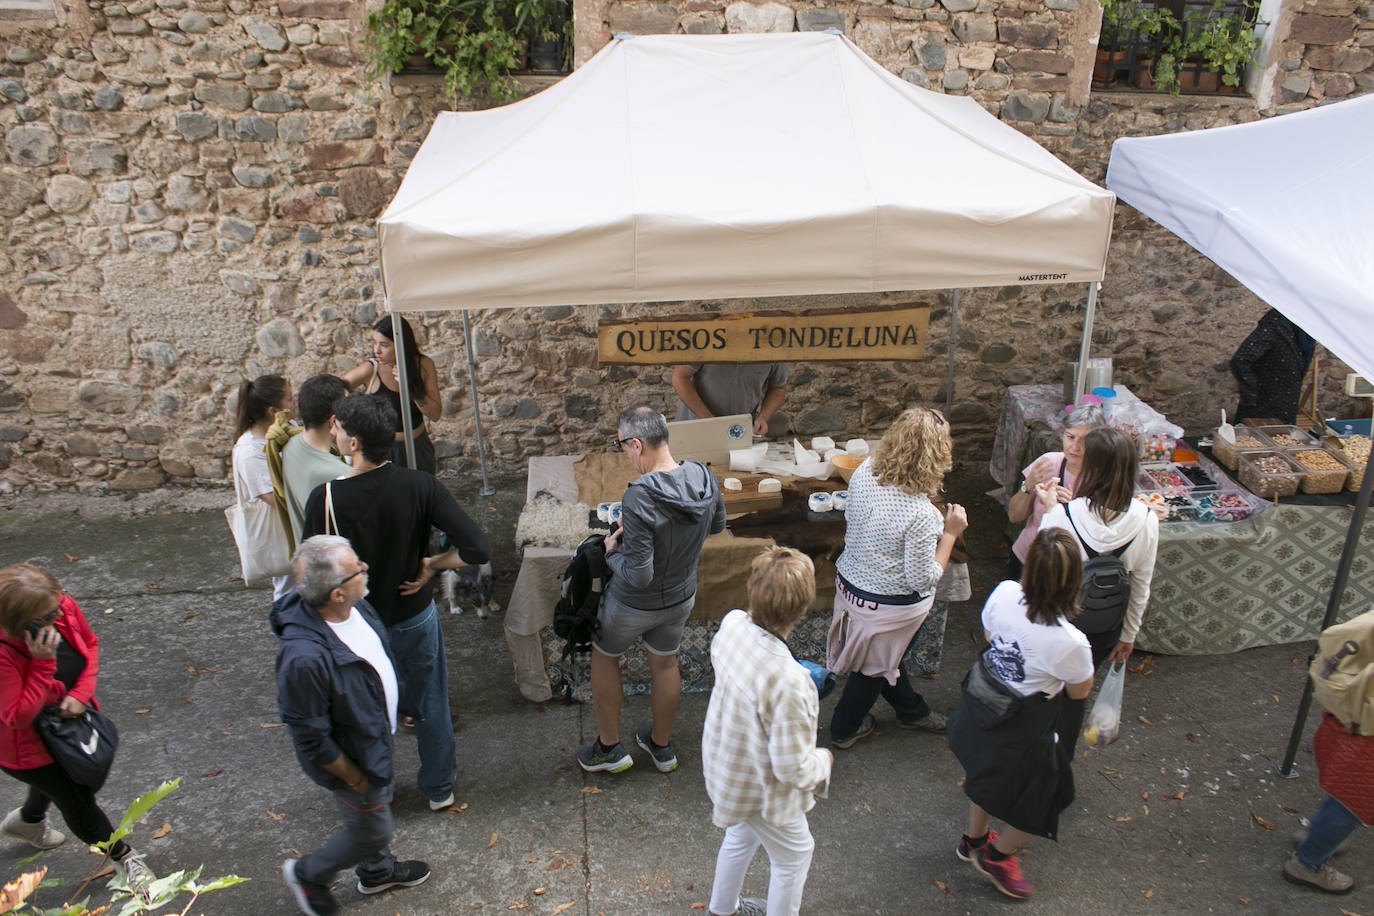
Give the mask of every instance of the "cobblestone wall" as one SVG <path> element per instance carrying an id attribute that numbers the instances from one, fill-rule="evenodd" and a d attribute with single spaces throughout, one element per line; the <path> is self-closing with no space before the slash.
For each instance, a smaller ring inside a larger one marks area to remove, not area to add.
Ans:
<path id="1" fill-rule="evenodd" d="M 235 387 L 242 378 L 277 371 L 299 381 L 320 370 L 343 371 L 366 357 L 367 326 L 379 311 L 375 218 L 390 198 L 436 112 L 451 106 L 427 78 L 366 81 L 359 41 L 364 6 L 344 0 L 142 0 L 126 4 L 95 1 L 61 7 L 58 21 L 0 20 L 1 219 L 7 244 L 0 251 L 0 493 L 33 488 L 142 489 L 173 482 L 224 485 Z M 577 0 L 577 58 L 582 61 L 616 31 L 695 33 L 840 28 L 891 71 L 937 91 L 970 95 L 1099 182 L 1113 138 L 1234 123 L 1372 89 L 1370 7 L 1334 0 L 1288 6 L 1271 28 L 1282 32 L 1249 97 L 1183 97 L 1087 91 L 1099 13 L 1092 0 L 912 0 L 828 5 Z M 797 433 L 876 433 L 907 402 L 943 403 L 949 326 L 946 294 L 537 309 L 474 316 L 483 419 L 497 470 L 517 471 L 529 455 L 577 451 L 597 444 L 621 406 L 639 400 L 672 405 L 666 369 L 596 366 L 594 332 L 600 316 L 909 301 L 932 303 L 930 355 L 919 363 L 797 365 L 785 410 Z M 1098 354 L 1113 354 L 1122 380 L 1186 426 L 1198 429 L 1235 398 L 1222 363 L 1264 307 L 1192 250 L 1123 205 L 1119 213 L 1095 337 Z M 984 452 L 1006 384 L 1058 380 L 1063 362 L 1076 356 L 1085 290 L 1052 286 L 970 291 L 961 300 L 954 415 L 964 456 Z M 439 365 L 446 417 L 434 426 L 441 462 L 450 472 L 471 473 L 476 459 L 460 319 L 436 314 L 419 319 L 425 349 Z M 1337 412 L 1353 408 L 1333 396 L 1323 402 Z"/>

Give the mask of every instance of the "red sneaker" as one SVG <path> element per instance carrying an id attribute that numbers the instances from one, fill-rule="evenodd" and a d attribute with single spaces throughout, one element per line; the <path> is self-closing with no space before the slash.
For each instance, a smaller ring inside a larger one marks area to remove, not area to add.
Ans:
<path id="1" fill-rule="evenodd" d="M 1028 898 L 1033 892 L 1033 887 L 1023 876 L 1017 855 L 1010 855 L 1000 861 L 993 861 L 989 854 L 990 844 L 986 844 L 973 852 L 972 863 L 976 870 L 986 877 L 1005 895 L 1019 899 Z"/>
<path id="2" fill-rule="evenodd" d="M 962 836 L 956 848 L 956 854 L 958 858 L 965 862 L 971 862 L 974 851 L 984 848 L 988 843 L 995 843 L 999 836 L 995 830 L 990 829 L 981 842 L 976 845 L 970 844 L 966 837 Z"/>

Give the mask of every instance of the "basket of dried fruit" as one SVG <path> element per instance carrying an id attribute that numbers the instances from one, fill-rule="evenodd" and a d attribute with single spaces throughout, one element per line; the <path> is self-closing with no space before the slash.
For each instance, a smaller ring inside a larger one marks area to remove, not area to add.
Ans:
<path id="1" fill-rule="evenodd" d="M 1371 451 L 1371 441 L 1370 437 L 1359 435 L 1351 435 L 1340 439 L 1340 454 L 1351 467 L 1346 484 L 1346 489 L 1353 492 L 1358 492 L 1362 484 L 1362 480 Z"/>
<path id="2" fill-rule="evenodd" d="M 1306 472 L 1300 487 L 1301 492 L 1311 494 L 1333 494 L 1338 492 L 1345 486 L 1350 474 L 1350 466 L 1341 458 L 1332 452 L 1320 447 L 1301 449 L 1291 449 L 1287 451 L 1288 456 L 1302 466 Z"/>

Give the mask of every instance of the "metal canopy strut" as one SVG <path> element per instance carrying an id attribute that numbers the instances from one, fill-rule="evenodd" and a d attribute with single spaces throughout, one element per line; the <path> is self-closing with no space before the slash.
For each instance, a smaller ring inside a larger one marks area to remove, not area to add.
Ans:
<path id="1" fill-rule="evenodd" d="M 482 475 L 482 485 L 478 494 L 484 497 L 494 495 L 495 489 L 490 483 L 483 431 L 480 417 L 479 400 L 469 314 L 467 309 L 462 309 L 462 316 L 466 358 L 469 378 L 476 438 Z"/>

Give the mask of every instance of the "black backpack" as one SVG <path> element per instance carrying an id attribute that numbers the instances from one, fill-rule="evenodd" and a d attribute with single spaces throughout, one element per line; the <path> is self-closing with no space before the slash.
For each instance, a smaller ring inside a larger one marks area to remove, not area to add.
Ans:
<path id="1" fill-rule="evenodd" d="M 605 559 L 605 535 L 593 534 L 580 543 L 563 575 L 560 598 L 554 609 L 553 629 L 556 635 L 566 641 L 563 653 L 565 657 L 590 651 L 592 641 L 599 628 L 597 617 L 601 598 L 611 577 L 611 571 Z"/>
<path id="2" fill-rule="evenodd" d="M 1131 588 L 1130 574 L 1121 559 L 1133 540 L 1110 552 L 1099 553 L 1084 541 L 1072 519 L 1071 514 L 1065 505 L 1065 514 L 1075 535 L 1090 558 L 1084 565 L 1080 599 L 1080 613 L 1072 622 L 1083 634 L 1094 635 L 1113 632 L 1122 626 L 1129 603 Z"/>

